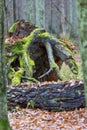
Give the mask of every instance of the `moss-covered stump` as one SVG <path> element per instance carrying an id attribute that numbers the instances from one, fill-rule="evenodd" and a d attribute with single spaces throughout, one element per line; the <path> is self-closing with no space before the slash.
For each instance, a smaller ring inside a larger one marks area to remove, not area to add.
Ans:
<path id="1" fill-rule="evenodd" d="M 70 82 L 50 84 L 47 84 L 39 86 L 35 85 L 36 84 L 30 85 L 26 84 L 22 84 L 18 86 L 15 86 L 8 90 L 7 93 L 8 105 L 10 109 L 14 107 L 19 106 L 24 108 L 28 107 L 29 108 L 39 108 L 49 110 L 55 111 L 70 110 L 77 108 L 81 108 L 85 106 L 84 91 L 84 85 L 82 81 L 76 81 L 72 82 L 72 81 Z"/>
<path id="2" fill-rule="evenodd" d="M 51 35 L 42 28 L 39 28 L 32 24 L 23 20 L 22 20 L 13 24 L 9 31 L 8 36 L 5 40 L 6 46 L 6 59 L 8 71 L 8 77 L 13 80 L 12 81 L 13 84 L 20 84 L 21 80 L 23 83 L 23 81 L 30 80 L 30 78 L 33 78 L 32 81 L 37 81 L 35 80 L 44 81 L 57 81 L 59 78 L 61 81 L 61 77 L 59 71 L 60 70 L 63 63 L 64 62 L 68 65 L 73 73 L 76 74 L 78 73 L 78 68 L 73 57 L 72 52 L 72 48 L 73 48 L 72 44 L 63 40 L 58 39 Z M 36 80 L 33 79 L 35 78 Z"/>

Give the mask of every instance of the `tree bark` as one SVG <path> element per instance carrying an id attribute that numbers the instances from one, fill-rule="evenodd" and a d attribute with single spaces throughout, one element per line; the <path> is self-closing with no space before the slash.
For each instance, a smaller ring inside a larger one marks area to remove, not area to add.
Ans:
<path id="1" fill-rule="evenodd" d="M 3 19 L 4 13 L 3 12 L 4 8 L 3 10 L 4 5 L 4 0 L 3 1 L 1 0 L 0 1 L 0 130 L 10 130 L 10 128 L 7 115 L 7 106 L 6 91 L 6 80 L 5 71 L 4 58 L 5 60 L 4 55 L 4 45 L 3 38 L 4 34 L 3 29 L 4 31 L 3 26 Z"/>
<path id="2" fill-rule="evenodd" d="M 39 108 L 47 110 L 57 111 L 70 110 L 77 108 L 81 108 L 85 106 L 84 93 L 84 85 L 82 81 L 70 81 L 72 82 L 58 83 L 52 84 L 54 83 L 48 84 L 43 84 L 39 86 L 37 85 L 39 84 L 33 84 L 33 87 L 28 84 L 23 84 L 13 87 L 7 91 L 8 105 L 10 109 L 16 106 L 19 106 L 25 108 L 25 107 L 34 108 Z"/>
<path id="3" fill-rule="evenodd" d="M 80 25 L 79 23 L 80 27 L 79 26 L 80 30 L 80 38 L 81 40 L 80 45 L 80 49 L 82 60 L 83 71 L 84 77 L 85 91 L 86 106 L 87 108 L 87 35 L 86 37 L 87 31 L 87 0 L 79 0 L 78 2 L 79 12 L 78 10 L 79 14 L 79 21 Z"/>
<path id="4" fill-rule="evenodd" d="M 45 28 L 45 0 L 36 0 L 36 26 L 37 24 L 40 28 L 41 27 Z"/>

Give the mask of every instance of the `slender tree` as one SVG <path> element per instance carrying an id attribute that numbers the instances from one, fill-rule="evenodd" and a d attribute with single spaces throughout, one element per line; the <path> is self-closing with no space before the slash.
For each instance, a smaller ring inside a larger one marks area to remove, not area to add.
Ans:
<path id="1" fill-rule="evenodd" d="M 4 34 L 3 31 L 3 24 L 4 18 L 3 20 L 4 12 L 3 10 L 4 6 L 4 0 L 0 0 L 0 130 L 11 130 L 8 120 L 7 111 L 7 106 L 6 91 L 6 80 L 5 73 L 4 58 L 4 49 L 3 34 Z"/>
<path id="2" fill-rule="evenodd" d="M 78 10 L 79 21 L 80 25 L 79 23 L 80 27 L 79 26 L 80 30 L 80 38 L 81 40 L 80 45 L 80 49 L 82 60 L 83 71 L 84 77 L 85 91 L 86 106 L 87 108 L 87 0 L 78 0 L 78 6 L 79 12 Z"/>
<path id="3" fill-rule="evenodd" d="M 41 27 L 44 27 L 45 29 L 45 0 L 36 0 L 36 24 Z"/>

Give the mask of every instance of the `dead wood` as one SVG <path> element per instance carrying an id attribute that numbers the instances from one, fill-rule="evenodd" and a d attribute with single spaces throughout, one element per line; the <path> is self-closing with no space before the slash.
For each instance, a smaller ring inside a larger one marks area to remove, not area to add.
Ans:
<path id="1" fill-rule="evenodd" d="M 24 108 L 29 107 L 38 108 L 48 110 L 56 111 L 71 110 L 76 108 L 80 108 L 85 107 L 84 85 L 82 81 L 73 81 L 75 82 L 70 81 L 72 82 L 58 83 L 54 83 L 38 86 L 34 84 L 30 86 L 31 85 L 26 84 L 22 84 L 18 86 L 15 86 L 8 90 L 7 93 L 8 105 L 11 110 L 12 107 L 19 106 Z"/>
<path id="2" fill-rule="evenodd" d="M 13 32 L 10 29 L 9 36 L 6 40 L 10 43 L 6 46 L 7 52 L 6 54 L 10 54 L 9 55 L 7 58 L 7 64 L 10 64 L 11 72 L 10 76 L 11 75 L 17 75 L 16 72 L 21 73 L 19 69 L 23 68 L 24 70 L 24 72 L 19 78 L 19 80 L 21 79 L 21 81 L 19 81 L 18 80 L 18 84 L 22 81 L 26 81 L 25 80 L 25 78 L 22 78 L 27 75 L 27 77 L 32 78 L 32 77 L 40 81 L 57 81 L 59 78 L 61 81 L 61 77 L 59 71 L 60 70 L 63 63 L 64 62 L 66 63 L 74 74 L 77 74 L 78 72 L 78 68 L 72 55 L 72 45 L 70 44 L 64 43 L 64 39 L 63 41 L 58 39 L 51 35 L 43 29 L 39 28 L 32 24 L 23 20 L 20 20 L 14 29 Z M 32 72 L 30 75 L 29 69 L 30 65 L 28 61 L 29 58 L 25 58 L 29 56 L 33 60 L 35 64 L 33 67 L 31 65 L 32 71 Z M 29 42 L 30 42 L 25 49 L 24 46 L 28 43 L 24 43 L 23 38 L 29 37 L 28 41 L 30 39 L 31 39 L 31 36 L 33 36 L 31 41 L 33 41 L 34 42 L 26 41 Z M 18 78 L 18 77 L 14 76 L 15 77 L 11 77 L 11 79 L 14 78 L 12 79 Z M 25 56 L 24 52 L 25 50 L 25 52 L 27 56 Z M 13 58 L 13 60 L 11 63 L 11 59 Z M 10 72 L 8 70 L 8 76 Z M 23 41 L 23 47 L 22 45 L 21 41 L 22 43 Z M 14 72 L 11 70 L 13 69 Z M 24 60 L 27 59 L 27 61 Z M 16 81 L 15 85 L 17 83 Z M 18 42 L 19 40 L 19 44 Z M 16 45 L 17 43 L 17 47 Z M 17 48 L 17 52 L 16 50 Z M 11 53 L 11 57 L 10 55 Z M 15 72 L 15 74 L 12 73 L 14 73 Z M 24 48 L 24 51 L 23 50 Z M 25 64 L 27 65 L 24 65 Z"/>

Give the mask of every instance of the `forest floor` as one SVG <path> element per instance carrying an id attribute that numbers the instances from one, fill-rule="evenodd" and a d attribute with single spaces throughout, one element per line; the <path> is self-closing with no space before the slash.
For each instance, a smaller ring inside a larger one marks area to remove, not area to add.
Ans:
<path id="1" fill-rule="evenodd" d="M 82 108 L 78 110 L 76 109 L 72 111 L 53 112 L 49 112 L 45 110 L 35 109 L 27 109 L 29 108 L 23 109 L 19 108 L 15 108 L 15 110 L 13 112 L 11 111 L 8 112 L 9 119 L 12 130 L 87 130 L 87 110 L 84 108 Z M 79 72 L 77 76 L 73 75 L 70 71 L 68 67 L 64 64 L 63 65 L 61 72 L 62 76 L 64 80 L 64 81 L 69 80 L 77 80 L 75 79 L 81 80 L 83 79 L 81 63 L 81 59 L 79 53 L 76 52 L 75 57 L 77 63 L 79 68 Z"/>
<path id="2" fill-rule="evenodd" d="M 9 112 L 9 118 L 12 129 L 13 130 L 87 130 L 87 113 L 86 109 L 82 108 L 84 109 L 82 109 L 71 111 L 55 112 L 49 112 L 45 110 L 35 109 L 36 110 L 28 109 L 20 109 L 14 112 Z"/>

